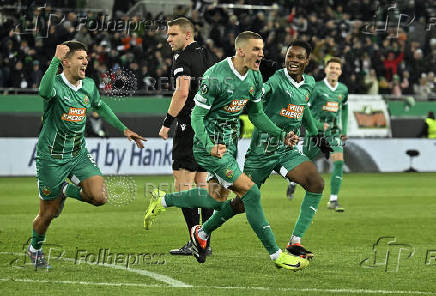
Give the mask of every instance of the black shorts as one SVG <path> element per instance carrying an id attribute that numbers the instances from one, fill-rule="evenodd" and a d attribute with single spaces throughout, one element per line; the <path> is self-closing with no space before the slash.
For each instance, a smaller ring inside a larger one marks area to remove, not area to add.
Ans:
<path id="1" fill-rule="evenodd" d="M 173 170 L 185 169 L 191 172 L 207 172 L 204 168 L 198 165 L 194 158 L 193 153 L 193 143 L 194 131 L 189 123 L 183 123 L 177 122 L 175 134 L 173 140 L 173 147 L 172 154 L 173 162 L 172 166 Z"/>

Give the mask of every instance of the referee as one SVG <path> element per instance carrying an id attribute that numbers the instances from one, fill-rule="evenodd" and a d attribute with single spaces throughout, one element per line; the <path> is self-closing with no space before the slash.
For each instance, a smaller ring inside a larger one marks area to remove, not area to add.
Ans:
<path id="1" fill-rule="evenodd" d="M 194 27 L 191 21 L 183 17 L 181 17 L 167 22 L 168 32 L 167 40 L 174 54 L 172 70 L 173 75 L 176 81 L 176 88 L 173 94 L 167 115 L 160 130 L 159 135 L 162 139 L 167 140 L 170 128 L 174 120 L 177 119 L 177 124 L 175 134 L 173 140 L 173 149 L 172 153 L 173 163 L 172 167 L 175 181 L 175 191 L 191 190 L 194 181 L 198 187 L 207 188 L 207 171 L 197 164 L 194 158 L 192 149 L 193 143 L 194 132 L 191 126 L 191 112 L 195 105 L 193 98 L 198 89 L 199 79 L 203 76 L 204 72 L 216 62 L 215 56 L 209 51 L 197 43 L 194 39 Z M 188 238 L 190 233 L 191 228 L 199 224 L 200 217 L 198 209 L 184 208 L 182 209 L 188 229 Z M 170 254 L 175 255 L 192 255 L 190 239 L 182 248 L 170 250 Z M 201 214 L 203 222 L 207 220 L 213 213 L 213 209 L 201 209 Z M 211 248 L 207 252 L 211 255 Z"/>

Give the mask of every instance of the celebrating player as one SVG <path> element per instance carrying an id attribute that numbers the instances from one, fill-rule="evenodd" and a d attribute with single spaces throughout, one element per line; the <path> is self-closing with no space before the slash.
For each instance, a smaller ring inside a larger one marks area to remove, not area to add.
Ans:
<path id="1" fill-rule="evenodd" d="M 277 137 L 261 131 L 256 128 L 253 133 L 251 142 L 245 158 L 244 172 L 260 187 L 270 175 L 273 170 L 289 180 L 293 180 L 305 188 L 306 194 L 302 203 L 299 216 L 290 240 L 287 246 L 287 250 L 294 255 L 309 258 L 313 256 L 312 252 L 306 250 L 301 244 L 301 239 L 310 225 L 318 208 L 324 186 L 324 182 L 313 163 L 295 147 L 290 147 L 283 144 Z M 314 78 L 303 73 L 309 61 L 311 47 L 307 42 L 296 40 L 289 45 L 285 61 L 285 68 L 277 71 L 264 85 L 264 93 L 265 113 L 276 125 L 284 130 L 298 134 L 302 123 L 306 128 L 306 132 L 313 136 L 318 135 L 318 122 L 313 119 L 307 104 L 315 83 Z M 203 225 L 203 230 L 210 234 L 215 228 L 211 221 L 221 215 L 218 211 L 212 218 Z M 228 216 L 218 217 L 223 220 L 227 220 L 239 212 L 234 212 Z M 325 150 L 330 148 L 324 145 L 320 148 Z M 239 214 L 243 209 L 243 204 L 241 204 Z M 318 140 L 319 144 L 325 143 Z M 237 199 L 232 202 L 236 203 Z"/>
<path id="2" fill-rule="evenodd" d="M 342 183 L 344 158 L 343 157 L 343 143 L 347 140 L 348 100 L 348 88 L 342 83 L 337 81 L 342 73 L 342 62 L 340 58 L 332 57 L 327 63 L 325 67 L 325 79 L 316 83 L 313 91 L 313 95 L 310 98 L 311 110 L 314 117 L 324 125 L 318 127 L 329 143 L 333 151 L 331 158 L 333 162 L 333 172 L 331 176 L 331 190 L 330 199 L 328 203 L 328 208 L 342 213 L 344 209 L 337 201 L 340 187 Z M 314 146 L 311 138 L 306 136 L 303 149 L 304 153 L 312 160 L 321 152 L 318 147 Z M 325 158 L 329 158 L 328 153 Z M 291 184 L 290 186 L 296 186 Z"/>
<path id="3" fill-rule="evenodd" d="M 168 22 L 168 41 L 174 54 L 174 60 L 172 69 L 173 75 L 176 79 L 176 86 L 167 115 L 160 130 L 159 135 L 166 141 L 172 123 L 177 117 L 177 125 L 173 141 L 173 149 L 172 153 L 173 161 L 173 170 L 175 190 L 179 191 L 191 189 L 194 182 L 199 186 L 207 187 L 207 171 L 196 163 L 192 151 L 194 132 L 191 126 L 191 111 L 195 105 L 194 100 L 195 93 L 198 89 L 198 79 L 203 76 L 205 71 L 216 62 L 214 55 L 205 48 L 199 45 L 194 39 L 194 25 L 187 19 L 182 17 Z M 200 219 L 198 209 L 188 208 L 182 208 L 189 234 L 192 227 L 198 224 Z M 178 249 L 174 249 L 169 252 L 173 255 L 192 255 L 190 239 L 186 244 Z M 213 213 L 213 209 L 202 209 L 201 214 L 203 222 L 207 220 Z M 210 246 L 208 252 L 211 252 Z"/>
<path id="4" fill-rule="evenodd" d="M 85 76 L 88 60 L 85 44 L 72 40 L 57 46 L 55 55 L 42 79 L 39 90 L 39 94 L 44 100 L 43 125 L 37 145 L 37 173 L 40 201 L 39 212 L 33 222 L 32 238 L 27 252 L 33 264 L 38 268 L 50 268 L 44 256 L 42 248 L 46 232 L 53 218 L 58 217 L 62 211 L 66 197 L 70 197 L 97 206 L 105 204 L 107 196 L 104 180 L 98 167 L 87 150 L 84 135 L 87 109 L 91 108 L 109 123 L 121 131 L 131 141 L 135 141 L 138 148 L 144 148 L 142 143 L 145 139 L 127 128 L 101 99 L 98 89 L 93 80 Z M 63 67 L 63 71 L 60 75 L 56 75 L 60 62 Z M 66 177 L 77 185 L 65 183 Z"/>
<path id="5" fill-rule="evenodd" d="M 260 187 L 274 170 L 284 177 L 301 185 L 307 191 L 301 206 L 300 213 L 287 249 L 291 254 L 311 257 L 312 253 L 300 245 L 300 241 L 310 224 L 318 208 L 324 186 L 324 182 L 313 163 L 295 147 L 291 148 L 282 144 L 275 137 L 255 129 L 250 146 L 245 158 L 244 172 Z M 307 104 L 311 95 L 315 82 L 313 77 L 303 73 L 309 62 L 311 47 L 307 42 L 296 40 L 289 45 L 285 61 L 285 68 L 277 71 L 264 85 L 264 96 L 265 112 L 272 121 L 279 127 L 289 132 L 292 131 L 298 135 L 302 122 L 306 129 L 306 134 L 313 136 L 318 135 L 317 122 L 313 119 Z M 323 145 L 322 149 L 329 149 Z"/>
<path id="6" fill-rule="evenodd" d="M 239 200 L 225 201 L 230 189 L 242 200 L 248 222 L 269 253 L 276 266 L 292 270 L 300 270 L 309 264 L 307 259 L 285 253 L 278 247 L 272 230 L 264 215 L 260 200 L 260 192 L 257 185 L 246 175 L 242 173 L 236 161 L 237 144 L 239 132 L 239 116 L 246 104 L 248 114 L 252 122 L 259 130 L 264 131 L 275 137 L 279 140 L 289 144 L 293 134 L 288 134 L 276 126 L 264 113 L 261 100 L 262 92 L 262 78 L 258 68 L 263 57 L 263 39 L 256 33 L 247 31 L 239 34 L 235 41 L 236 55 L 214 65 L 206 71 L 200 89 L 194 99 L 196 104 L 191 116 L 193 128 L 195 132 L 194 145 L 194 156 L 198 164 L 207 169 L 212 175 L 208 190 L 200 188 L 171 194 L 166 194 L 156 189 L 153 195 L 157 198 L 151 200 L 145 219 L 149 222 L 166 207 L 174 206 L 181 207 L 205 207 L 214 208 L 220 215 L 213 215 L 205 224 L 209 224 L 210 229 L 215 229 L 223 223 L 222 217 L 231 216 L 241 211 Z M 206 259 L 207 239 L 211 233 L 198 225 L 191 229 L 194 255 L 199 263 L 203 263 Z"/>

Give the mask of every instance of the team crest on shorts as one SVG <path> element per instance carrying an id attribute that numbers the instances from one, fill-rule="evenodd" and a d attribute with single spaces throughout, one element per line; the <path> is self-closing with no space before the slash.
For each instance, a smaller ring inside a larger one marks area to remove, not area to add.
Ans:
<path id="1" fill-rule="evenodd" d="M 89 99 L 87 95 L 85 95 L 84 100 L 85 105 L 87 105 L 89 101 Z"/>
<path id="2" fill-rule="evenodd" d="M 234 173 L 233 170 L 229 169 L 226 169 L 225 173 L 226 177 L 231 178 L 232 178 Z"/>
<path id="3" fill-rule="evenodd" d="M 43 195 L 48 196 L 51 192 L 51 190 L 47 187 L 43 187 L 42 192 Z"/>

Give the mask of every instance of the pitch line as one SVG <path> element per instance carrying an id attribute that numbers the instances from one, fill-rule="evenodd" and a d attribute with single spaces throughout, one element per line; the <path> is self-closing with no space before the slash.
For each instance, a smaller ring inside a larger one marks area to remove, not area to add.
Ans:
<path id="1" fill-rule="evenodd" d="M 201 288 L 218 289 L 241 290 L 254 290 L 277 291 L 285 291 L 302 293 L 303 292 L 330 293 L 357 294 L 391 294 L 426 295 L 436 295 L 436 293 L 431 292 L 417 291 L 389 290 L 379 290 L 357 289 L 332 289 L 310 288 L 280 288 L 258 287 L 251 287 L 211 286 L 167 286 L 150 284 L 132 283 L 101 282 L 79 281 L 69 281 L 47 280 L 22 279 L 4 278 L 0 278 L 0 282 L 8 282 L 41 283 L 45 284 L 49 283 L 56 284 L 77 285 L 96 286 L 102 286 L 119 287 L 126 286 L 130 287 L 153 288 Z"/>
<path id="2" fill-rule="evenodd" d="M 145 270 L 145 269 L 126 268 L 122 266 L 118 265 L 103 263 L 105 264 L 95 264 L 84 261 L 79 264 L 83 264 L 84 263 L 93 266 L 102 266 L 115 269 L 122 270 L 138 274 L 152 278 L 156 280 L 167 284 L 173 287 L 192 287 L 192 286 L 183 282 L 174 279 L 168 276 Z M 19 256 L 23 256 L 23 255 L 27 256 L 27 254 L 12 252 L 0 252 L 0 255 L 5 254 Z M 71 262 L 76 262 L 73 258 L 62 257 L 55 259 L 60 259 Z"/>

